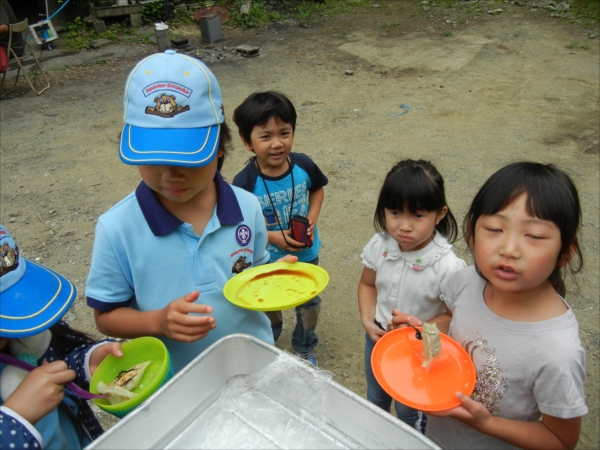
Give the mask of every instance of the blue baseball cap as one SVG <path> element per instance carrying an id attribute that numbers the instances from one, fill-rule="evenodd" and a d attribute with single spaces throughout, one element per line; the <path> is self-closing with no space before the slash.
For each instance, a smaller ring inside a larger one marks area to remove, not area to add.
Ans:
<path id="1" fill-rule="evenodd" d="M 59 321 L 73 303 L 76 297 L 76 290 L 74 285 L 61 275 L 39 264 L 21 257 L 19 249 L 10 235 L 2 225 L 0 225 L 0 338 L 19 338 L 31 336 L 41 333 Z"/>
<path id="2" fill-rule="evenodd" d="M 169 49 L 162 53 L 154 54 L 145 58 L 136 65 L 127 78 L 123 99 L 124 123 L 120 144 L 120 158 L 125 164 L 136 165 L 172 165 L 192 167 L 201 167 L 210 163 L 218 153 L 220 130 L 220 126 L 224 119 L 221 90 L 215 76 L 201 61 Z"/>

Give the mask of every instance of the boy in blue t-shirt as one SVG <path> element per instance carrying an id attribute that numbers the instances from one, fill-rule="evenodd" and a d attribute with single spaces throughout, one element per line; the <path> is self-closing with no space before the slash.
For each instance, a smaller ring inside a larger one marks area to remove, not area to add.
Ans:
<path id="1" fill-rule="evenodd" d="M 284 95 L 277 92 L 270 91 L 251 94 L 234 112 L 233 119 L 238 127 L 241 140 L 247 150 L 255 153 L 244 169 L 235 176 L 233 184 L 253 193 L 259 200 L 268 232 L 268 247 L 271 263 L 284 255 L 293 254 L 298 256 L 298 261 L 317 264 L 321 243 L 316 225 L 324 197 L 324 187 L 329 181 L 307 154 L 291 153 L 297 116 L 293 103 Z M 292 338 L 292 345 L 297 355 L 317 366 L 314 349 L 319 340 L 315 332 L 322 299 L 318 296 L 296 308 L 297 323 Z M 307 235 L 312 239 L 312 245 L 308 246 L 294 239 L 290 229 L 290 219 L 298 215 L 308 219 Z M 268 312 L 275 341 L 280 336 L 283 323 L 281 311 Z"/>
<path id="2" fill-rule="evenodd" d="M 91 266 L 86 289 L 87 304 L 93 308 L 98 329 L 106 335 L 127 338 L 150 335 L 160 338 L 169 349 L 176 371 L 181 369 L 215 341 L 232 333 L 248 333 L 268 343 L 274 343 L 269 321 L 264 313 L 240 308 L 226 300 L 223 294 L 224 283 L 241 270 L 269 262 L 266 230 L 261 210 L 254 196 L 225 182 L 219 172 L 231 136 L 224 119 L 220 86 L 212 73 L 202 62 L 168 49 L 165 53 L 152 55 L 140 61 L 130 73 L 126 83 L 124 97 L 124 122 L 119 151 L 124 163 L 138 166 L 142 181 L 136 189 L 99 218 L 96 230 Z"/>

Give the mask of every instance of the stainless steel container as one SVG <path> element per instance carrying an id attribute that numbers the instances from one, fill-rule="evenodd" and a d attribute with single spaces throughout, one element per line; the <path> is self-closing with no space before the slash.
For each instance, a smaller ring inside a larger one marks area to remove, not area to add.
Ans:
<path id="1" fill-rule="evenodd" d="M 90 445 L 87 449 L 216 448 L 235 448 L 230 435 L 241 432 L 246 448 L 385 448 L 425 449 L 439 448 L 420 433 L 322 374 L 328 374 L 291 355 L 248 335 L 235 333 L 213 344 L 139 407 Z M 277 361 L 284 361 L 292 372 L 285 373 L 273 382 L 269 379 L 266 392 L 256 392 L 254 396 L 246 396 L 246 392 L 238 390 L 234 399 L 245 403 L 243 407 L 235 406 L 222 408 L 217 416 L 214 409 L 232 388 L 240 386 L 240 381 L 259 377 L 268 378 L 271 371 L 277 372 Z M 318 380 L 318 403 L 315 397 L 294 391 L 293 377 Z M 294 434 L 293 445 L 289 445 L 291 430 Z M 206 442 L 207 434 L 212 434 L 210 445 Z M 261 418 L 253 413 L 257 410 L 264 414 Z"/>

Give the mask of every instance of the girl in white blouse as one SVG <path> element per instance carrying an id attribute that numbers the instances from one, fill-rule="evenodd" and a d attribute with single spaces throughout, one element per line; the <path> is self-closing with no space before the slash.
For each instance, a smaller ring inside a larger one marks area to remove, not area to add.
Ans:
<path id="1" fill-rule="evenodd" d="M 364 267 L 358 289 L 358 300 L 362 324 L 366 332 L 365 357 L 365 370 L 367 381 L 367 400 L 389 412 L 392 399 L 377 382 L 371 367 L 371 354 L 375 344 L 385 333 L 394 309 L 413 315 L 427 321 L 445 312 L 444 304 L 440 299 L 440 283 L 455 271 L 466 266 L 465 262 L 456 256 L 449 242 L 453 242 L 457 235 L 457 224 L 446 202 L 443 177 L 429 161 L 408 159 L 399 162 L 388 172 L 380 192 L 374 218 L 374 224 L 377 232 L 365 247 L 361 256 Z M 395 401 L 395 408 L 398 418 L 420 431 L 424 432 L 426 420 L 424 414 Z"/>

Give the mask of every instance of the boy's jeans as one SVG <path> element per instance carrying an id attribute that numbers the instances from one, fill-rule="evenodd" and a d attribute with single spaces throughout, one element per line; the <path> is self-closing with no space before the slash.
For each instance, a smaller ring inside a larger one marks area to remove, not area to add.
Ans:
<path id="1" fill-rule="evenodd" d="M 379 384 L 374 376 L 371 364 L 371 355 L 375 345 L 371 340 L 366 333 L 366 340 L 364 357 L 364 361 L 367 385 L 367 399 L 372 403 L 390 413 L 392 397 L 386 393 L 384 389 Z M 396 401 L 394 402 L 395 409 L 398 418 L 420 432 L 425 433 L 425 427 L 427 420 L 425 414 Z"/>
<path id="2" fill-rule="evenodd" d="M 296 326 L 292 336 L 292 346 L 295 351 L 299 353 L 312 353 L 318 342 L 318 337 L 315 332 L 316 327 L 320 310 L 321 298 L 318 296 L 305 303 L 296 307 Z M 283 325 L 282 311 L 273 311 L 266 313 L 271 321 L 271 326 L 274 339 L 276 342 L 281 333 Z M 318 265 L 319 257 L 307 263 Z"/>

